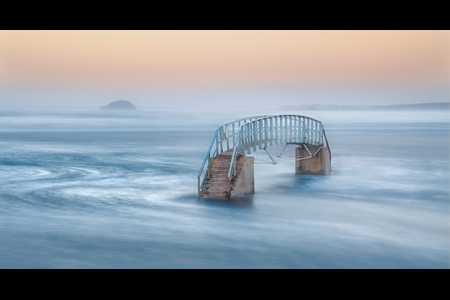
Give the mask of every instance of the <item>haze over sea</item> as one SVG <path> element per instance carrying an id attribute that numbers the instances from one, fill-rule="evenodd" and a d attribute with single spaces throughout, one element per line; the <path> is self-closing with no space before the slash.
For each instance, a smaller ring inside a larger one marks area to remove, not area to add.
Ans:
<path id="1" fill-rule="evenodd" d="M 255 194 L 228 202 L 197 199 L 197 174 L 217 126 L 235 119 L 255 115 L 284 113 L 278 110 L 229 112 L 122 111 L 0 111 L 0 268 L 449 268 L 449 111 L 437 112 L 294 111 L 290 113 L 307 115 L 323 122 L 332 152 L 332 174 L 327 176 L 295 176 L 293 146 L 289 146 L 280 159 L 276 158 L 283 146 L 267 148 L 279 164 L 272 165 L 263 150 L 255 153 Z"/>

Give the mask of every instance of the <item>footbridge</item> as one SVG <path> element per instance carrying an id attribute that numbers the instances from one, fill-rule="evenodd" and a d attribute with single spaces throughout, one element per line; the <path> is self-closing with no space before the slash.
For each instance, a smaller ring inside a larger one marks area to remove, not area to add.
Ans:
<path id="1" fill-rule="evenodd" d="M 295 171 L 296 175 L 309 174 L 319 175 L 331 173 L 331 153 L 323 125 L 320 121 L 302 115 L 263 115 L 240 119 L 219 126 L 215 132 L 198 174 L 198 198 L 229 198 L 254 193 L 254 158 L 248 155 L 258 150 L 265 150 L 274 163 L 275 162 L 266 149 L 271 146 L 286 144 L 283 150 L 290 144 L 297 145 L 295 159 Z"/>

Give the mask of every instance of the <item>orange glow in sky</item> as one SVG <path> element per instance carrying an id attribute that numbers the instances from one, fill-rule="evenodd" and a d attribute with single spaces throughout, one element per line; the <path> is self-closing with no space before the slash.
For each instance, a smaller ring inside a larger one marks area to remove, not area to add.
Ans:
<path id="1" fill-rule="evenodd" d="M 321 85 L 332 84 L 431 84 L 449 82 L 449 31 L 443 31 L 0 31 L 0 85 L 26 85 L 52 87 L 135 87 L 246 84 L 272 82 Z"/>

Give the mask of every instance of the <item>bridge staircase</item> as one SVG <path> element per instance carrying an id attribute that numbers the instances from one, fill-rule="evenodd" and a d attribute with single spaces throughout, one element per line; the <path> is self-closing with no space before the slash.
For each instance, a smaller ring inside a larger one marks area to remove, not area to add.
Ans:
<path id="1" fill-rule="evenodd" d="M 202 184 L 200 191 L 200 197 L 205 198 L 225 198 L 229 197 L 230 193 L 234 188 L 236 178 L 239 176 L 243 167 L 243 162 L 238 159 L 237 164 L 237 170 L 236 175 L 232 177 L 231 181 L 229 180 L 228 175 L 231 163 L 233 153 L 232 149 L 222 153 L 216 157 L 212 159 L 212 161 L 208 171 L 210 173 L 205 178 Z"/>

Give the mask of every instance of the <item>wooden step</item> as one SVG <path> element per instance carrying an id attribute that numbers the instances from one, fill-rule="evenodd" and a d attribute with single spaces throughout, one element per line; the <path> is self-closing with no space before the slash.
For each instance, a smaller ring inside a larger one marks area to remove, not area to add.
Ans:
<path id="1" fill-rule="evenodd" d="M 211 174 L 211 178 L 228 178 L 228 174 Z"/>
<path id="2" fill-rule="evenodd" d="M 212 192 L 201 192 L 199 196 L 205 198 L 212 198 L 217 197 L 224 198 L 228 198 L 228 191 L 214 191 Z"/>
<path id="3" fill-rule="evenodd" d="M 228 187 L 229 183 L 228 184 L 228 179 L 227 181 L 219 182 L 211 182 L 206 185 L 205 184 L 205 188 L 218 187 Z"/>
<path id="4" fill-rule="evenodd" d="M 209 169 L 211 170 L 229 170 L 230 166 L 214 166 Z"/>
<path id="5" fill-rule="evenodd" d="M 230 168 L 230 164 L 214 164 L 209 168 L 213 169 L 218 168 L 223 168 L 228 169 Z"/>
<path id="6" fill-rule="evenodd" d="M 228 192 L 223 192 L 225 193 L 212 193 L 208 196 L 211 198 L 228 198 Z"/>
<path id="7" fill-rule="evenodd" d="M 210 189 L 220 187 L 224 187 L 228 188 L 229 184 L 228 181 L 226 182 L 222 182 L 210 183 L 202 186 L 201 188 L 204 189 Z M 234 186 L 235 185 L 230 183 L 230 186 Z"/>
<path id="8" fill-rule="evenodd" d="M 224 178 L 212 178 L 208 181 L 212 183 L 217 182 L 224 182 L 228 184 L 228 177 Z"/>
<path id="9" fill-rule="evenodd" d="M 214 158 L 216 159 L 213 159 L 212 163 L 229 163 L 231 162 L 231 158 L 229 159 L 220 159 Z"/>
<path id="10" fill-rule="evenodd" d="M 208 182 L 208 185 L 211 186 L 215 186 L 224 185 L 228 186 L 228 178 L 220 178 L 220 180 L 216 181 L 212 181 Z M 223 180 L 224 179 L 226 180 Z"/>
<path id="11" fill-rule="evenodd" d="M 209 189 L 209 193 L 211 194 L 220 193 L 224 193 L 228 194 L 228 187 L 224 188 L 226 187 L 222 188 L 219 188 Z"/>
<path id="12" fill-rule="evenodd" d="M 212 175 L 227 175 L 228 177 L 228 170 L 222 170 L 224 171 L 218 170 L 211 170 L 210 173 Z"/>

